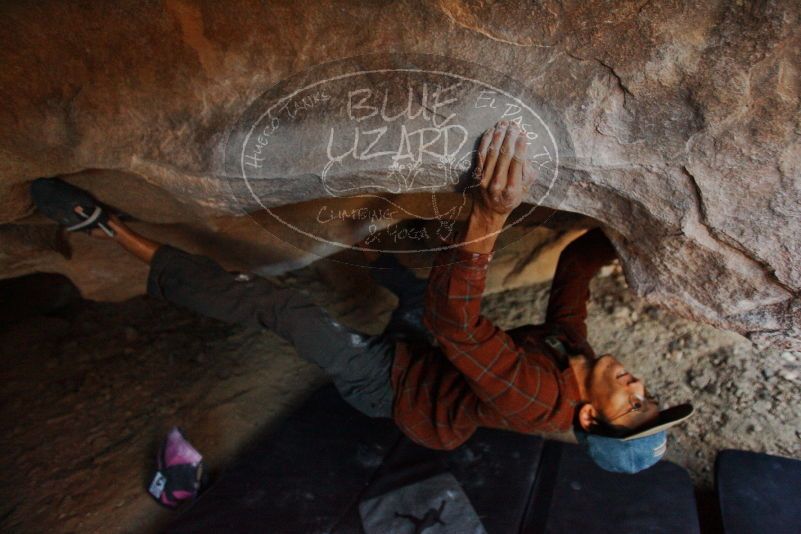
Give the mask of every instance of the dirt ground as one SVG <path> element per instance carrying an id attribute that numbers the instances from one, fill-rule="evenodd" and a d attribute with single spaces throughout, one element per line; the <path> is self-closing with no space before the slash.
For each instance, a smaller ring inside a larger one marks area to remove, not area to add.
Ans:
<path id="1" fill-rule="evenodd" d="M 2 387 L 0 391 L 0 422 L 4 437 L 0 450 L 0 529 L 4 532 L 153 532 L 170 520 L 175 513 L 159 508 L 144 491 L 158 442 L 171 425 L 179 425 L 204 455 L 213 475 L 219 472 L 252 437 L 275 424 L 325 380 L 318 370 L 299 360 L 288 345 L 272 333 L 249 330 L 198 317 L 157 300 L 142 297 L 118 304 L 81 302 L 59 316 L 35 316 L 1 327 L 0 336 Z M 801 354 L 757 350 L 740 336 L 681 319 L 637 300 L 627 289 L 619 268 L 612 268 L 594 281 L 590 310 L 590 339 L 598 352 L 614 352 L 668 404 L 692 399 L 698 410 L 692 421 L 671 433 L 668 458 L 688 468 L 699 488 L 709 488 L 715 452 L 724 448 L 745 449 L 801 458 Z M 282 283 L 311 290 L 339 319 L 374 334 L 380 331 L 394 303 L 388 292 L 371 284 L 367 271 L 325 261 L 278 279 Z M 547 283 L 488 296 L 484 312 L 505 328 L 541 320 L 548 292 Z"/>

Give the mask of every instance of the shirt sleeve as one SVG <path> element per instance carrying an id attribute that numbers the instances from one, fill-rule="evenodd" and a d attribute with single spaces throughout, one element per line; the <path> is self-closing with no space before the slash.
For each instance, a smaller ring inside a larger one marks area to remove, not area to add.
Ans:
<path id="1" fill-rule="evenodd" d="M 593 229 L 569 244 L 561 253 L 552 284 L 546 316 L 546 323 L 560 325 L 572 340 L 584 340 L 587 336 L 586 320 L 587 316 L 587 304 L 590 294 L 589 288 L 591 280 L 604 265 L 610 262 L 616 257 L 614 248 L 600 229 Z"/>
<path id="2" fill-rule="evenodd" d="M 476 395 L 514 428 L 517 420 L 528 425 L 550 421 L 560 401 L 560 379 L 555 364 L 549 365 L 546 357 L 528 354 L 516 345 L 510 336 L 480 314 L 481 300 L 485 285 L 487 271 L 492 255 L 465 252 L 459 249 L 442 251 L 435 260 L 427 287 L 424 322 L 438 341 L 445 355 L 466 378 Z"/>

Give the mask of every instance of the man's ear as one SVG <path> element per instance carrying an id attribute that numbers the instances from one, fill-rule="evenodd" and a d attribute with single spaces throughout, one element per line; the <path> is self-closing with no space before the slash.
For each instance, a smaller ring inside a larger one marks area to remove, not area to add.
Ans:
<path id="1" fill-rule="evenodd" d="M 597 410 L 589 403 L 585 403 L 580 407 L 578 414 L 578 423 L 585 432 L 590 432 L 591 428 L 596 425 Z"/>

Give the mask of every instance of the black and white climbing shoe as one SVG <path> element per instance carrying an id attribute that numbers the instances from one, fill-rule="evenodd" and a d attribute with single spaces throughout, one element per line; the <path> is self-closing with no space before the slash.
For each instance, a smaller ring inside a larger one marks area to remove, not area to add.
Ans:
<path id="1" fill-rule="evenodd" d="M 112 238 L 116 233 L 108 226 L 109 216 L 103 206 L 84 190 L 56 178 L 38 178 L 31 183 L 30 190 L 33 201 L 40 212 L 64 226 L 67 231 L 89 231 L 95 228 L 99 228 Z M 80 211 L 75 210 L 80 207 Z"/>

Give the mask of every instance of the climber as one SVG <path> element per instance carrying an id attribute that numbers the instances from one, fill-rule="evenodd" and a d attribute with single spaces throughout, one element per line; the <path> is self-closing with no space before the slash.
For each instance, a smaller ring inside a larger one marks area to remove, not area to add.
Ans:
<path id="1" fill-rule="evenodd" d="M 41 211 L 73 231 L 87 231 L 93 235 L 114 239 L 123 248 L 150 265 L 147 293 L 213 318 L 270 329 L 293 344 L 299 356 L 324 368 L 345 400 L 370 417 L 392 417 L 400 429 L 413 441 L 432 448 L 452 449 L 464 443 L 478 427 L 502 428 L 525 433 L 564 432 L 570 430 L 597 464 L 606 470 L 633 473 L 655 464 L 666 451 L 666 429 L 688 418 L 693 409 L 688 404 L 661 411 L 642 383 L 609 353 L 597 357 L 586 339 L 586 305 L 591 277 L 615 256 L 613 247 L 600 230 L 592 230 L 569 245 L 561 254 L 551 290 L 545 323 L 504 331 L 480 314 L 481 297 L 496 238 L 513 209 L 520 204 L 535 175 L 526 158 L 526 134 L 515 124 L 503 120 L 484 134 L 478 147 L 472 210 L 461 238 L 446 244 L 435 260 L 427 284 L 383 254 L 376 264 L 376 277 L 398 296 L 399 303 L 385 332 L 379 336 L 364 335 L 341 325 L 300 291 L 276 286 L 266 279 L 247 274 L 227 272 L 209 258 L 194 255 L 137 234 L 85 192 L 57 179 L 38 179 L 31 185 L 32 198 Z"/>

